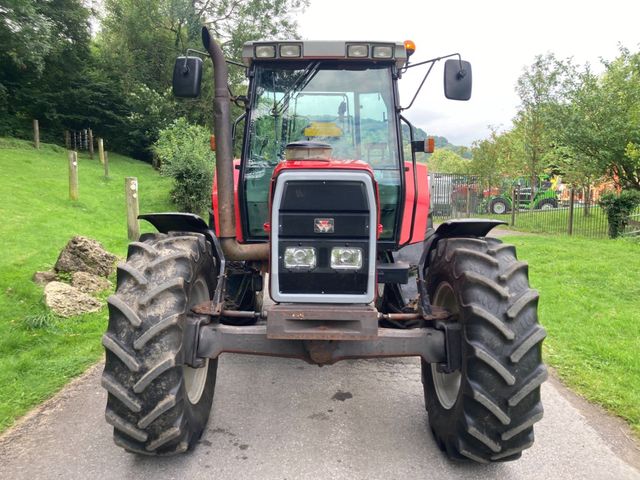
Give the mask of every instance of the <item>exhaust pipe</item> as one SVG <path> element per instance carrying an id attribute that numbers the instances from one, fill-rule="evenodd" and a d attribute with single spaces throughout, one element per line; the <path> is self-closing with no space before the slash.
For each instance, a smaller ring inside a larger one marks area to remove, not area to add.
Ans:
<path id="1" fill-rule="evenodd" d="M 218 210 L 220 230 L 218 234 L 220 243 L 226 259 L 234 261 L 249 260 L 269 260 L 269 243 L 244 245 L 237 242 L 236 235 L 234 196 L 233 161 L 231 120 L 230 111 L 230 97 L 228 85 L 228 70 L 224 55 L 218 43 L 212 39 L 207 28 L 203 26 L 202 33 L 203 44 L 213 60 L 214 91 L 214 132 L 216 140 L 216 165 L 218 196 Z"/>

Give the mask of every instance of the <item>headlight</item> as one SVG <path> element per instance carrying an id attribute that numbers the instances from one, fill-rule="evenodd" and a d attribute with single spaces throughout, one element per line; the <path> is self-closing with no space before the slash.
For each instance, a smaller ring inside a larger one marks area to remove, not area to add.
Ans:
<path id="1" fill-rule="evenodd" d="M 280 46 L 280 57 L 300 57 L 301 55 L 301 46 L 299 45 L 286 45 L 286 44 Z"/>
<path id="2" fill-rule="evenodd" d="M 276 53 L 275 45 L 259 45 L 255 47 L 255 58 L 274 58 Z"/>
<path id="3" fill-rule="evenodd" d="M 363 250 L 360 248 L 334 247 L 331 252 L 331 268 L 338 270 L 356 270 L 362 267 Z"/>
<path id="4" fill-rule="evenodd" d="M 347 48 L 347 56 L 350 57 L 361 58 L 368 57 L 369 53 L 369 49 L 368 45 L 349 45 Z"/>
<path id="5" fill-rule="evenodd" d="M 316 267 L 316 249 L 312 247 L 286 247 L 284 255 L 284 266 L 289 269 L 312 269 Z"/>
<path id="6" fill-rule="evenodd" d="M 395 47 L 389 46 L 374 46 L 373 49 L 373 58 L 392 58 L 393 56 L 393 48 Z"/>

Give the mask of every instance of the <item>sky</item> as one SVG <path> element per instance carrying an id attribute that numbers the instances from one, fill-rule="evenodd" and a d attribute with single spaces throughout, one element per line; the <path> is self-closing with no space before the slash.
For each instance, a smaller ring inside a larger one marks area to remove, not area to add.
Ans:
<path id="1" fill-rule="evenodd" d="M 365 40 L 396 41 L 413 40 L 417 47 L 411 61 L 415 62 L 457 52 L 473 64 L 473 95 L 469 102 L 446 101 L 443 91 L 443 61 L 435 67 L 412 108 L 404 113 L 411 122 L 427 131 L 428 135 L 442 135 L 454 144 L 470 146 L 472 142 L 489 136 L 489 125 L 502 130 L 509 128 L 519 103 L 515 90 L 516 81 L 525 67 L 532 63 L 536 55 L 552 52 L 560 58 L 573 57 L 580 65 L 588 61 L 595 71 L 601 71 L 600 58 L 613 59 L 617 55 L 619 43 L 636 52 L 640 47 L 640 0 L 580 0 L 453 0 L 433 2 L 425 0 L 384 1 L 380 0 L 310 0 L 310 6 L 298 16 L 299 29 L 303 39 L 316 40 Z M 407 72 L 400 82 L 401 103 L 409 103 L 425 71 L 418 67 Z"/>

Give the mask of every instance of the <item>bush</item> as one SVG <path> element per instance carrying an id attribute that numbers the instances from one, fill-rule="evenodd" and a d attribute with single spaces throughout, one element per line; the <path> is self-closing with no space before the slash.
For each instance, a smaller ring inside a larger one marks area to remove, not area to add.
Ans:
<path id="1" fill-rule="evenodd" d="M 633 190 L 622 191 L 619 196 L 613 193 L 604 194 L 600 199 L 599 204 L 605 211 L 608 219 L 609 229 L 609 238 L 616 238 L 622 234 L 629 222 L 629 218 L 634 209 L 640 204 L 640 192 Z"/>
<path id="2" fill-rule="evenodd" d="M 153 150 L 159 161 L 161 174 L 173 178 L 172 198 L 179 209 L 183 211 L 199 214 L 203 212 L 209 203 L 215 161 L 215 157 L 210 148 L 210 134 L 205 127 L 189 124 L 184 117 L 176 120 L 168 127 L 160 131 L 158 139 Z"/>

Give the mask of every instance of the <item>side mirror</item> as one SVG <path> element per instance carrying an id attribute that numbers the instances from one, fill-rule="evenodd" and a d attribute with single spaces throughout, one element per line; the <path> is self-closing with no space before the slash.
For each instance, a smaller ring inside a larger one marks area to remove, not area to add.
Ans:
<path id="1" fill-rule="evenodd" d="M 173 79 L 173 92 L 174 96 L 182 98 L 195 98 L 200 95 L 203 64 L 203 60 L 198 57 L 190 57 L 178 57 L 174 66 Z"/>
<path id="2" fill-rule="evenodd" d="M 447 99 L 457 100 L 461 100 L 465 101 L 470 99 L 472 90 L 472 71 L 470 62 L 455 59 L 450 59 L 445 61 L 444 78 L 444 91 Z"/>

